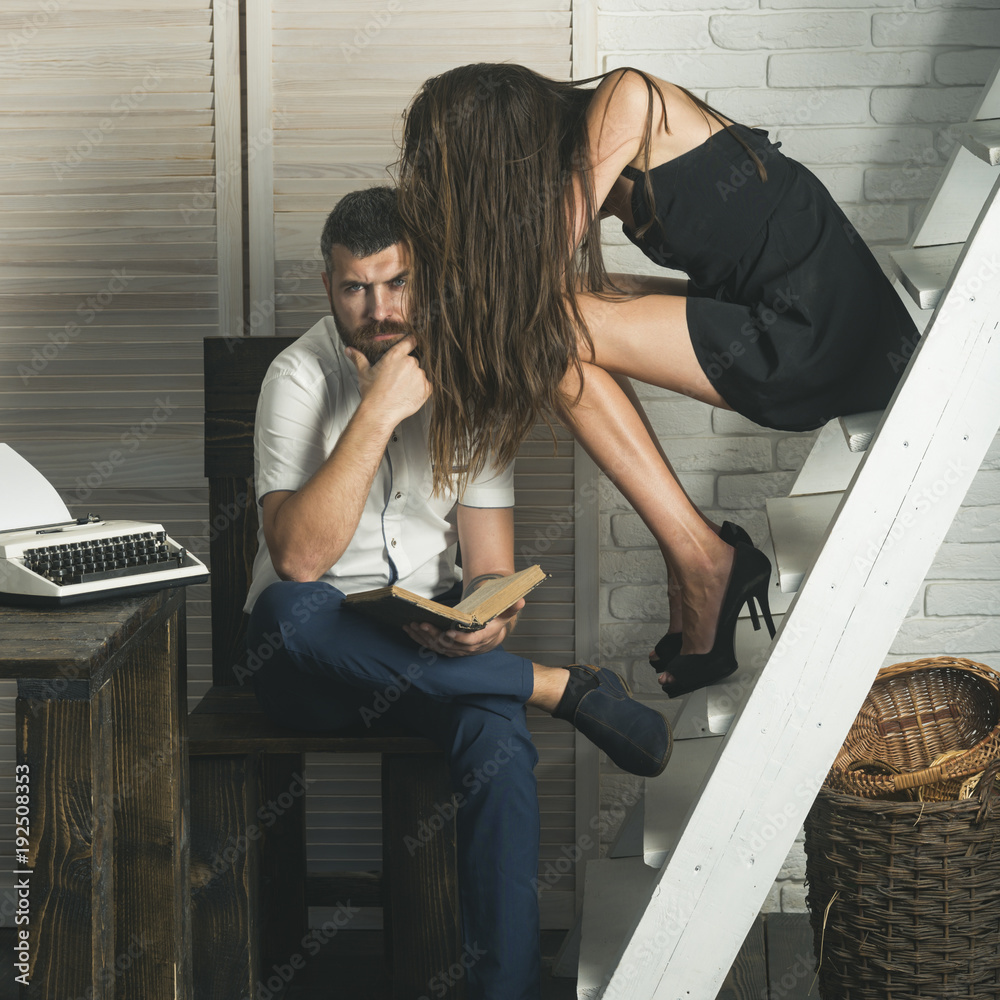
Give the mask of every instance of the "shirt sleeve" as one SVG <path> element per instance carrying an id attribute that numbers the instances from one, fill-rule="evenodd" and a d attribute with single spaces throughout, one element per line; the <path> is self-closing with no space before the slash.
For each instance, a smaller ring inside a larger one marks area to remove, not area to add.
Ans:
<path id="1" fill-rule="evenodd" d="M 324 405 L 314 392 L 299 382 L 291 373 L 279 372 L 268 375 L 262 386 L 257 408 L 255 428 L 255 484 L 258 504 L 267 493 L 279 490 L 297 491 L 303 486 L 328 457 L 323 425 Z"/>
<path id="2" fill-rule="evenodd" d="M 481 508 L 514 507 L 514 485 L 513 462 L 499 471 L 495 466 L 487 464 L 479 475 L 467 483 L 458 500 L 462 506 Z"/>

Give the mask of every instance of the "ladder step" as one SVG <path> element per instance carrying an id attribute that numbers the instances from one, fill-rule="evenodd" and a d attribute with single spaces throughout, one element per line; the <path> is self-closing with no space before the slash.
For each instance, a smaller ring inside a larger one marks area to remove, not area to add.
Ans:
<path id="1" fill-rule="evenodd" d="M 993 119 L 971 123 L 964 129 L 961 138 L 963 146 L 968 149 L 981 159 L 992 166 L 1000 165 L 1000 120 Z"/>
<path id="2" fill-rule="evenodd" d="M 966 242 L 997 180 L 996 170 L 963 146 L 957 145 L 953 158 L 927 206 L 927 214 L 919 224 L 913 242 L 915 246 L 936 246 Z"/>
<path id="3" fill-rule="evenodd" d="M 789 496 L 834 492 L 842 492 L 847 489 L 863 457 L 862 451 L 851 451 L 839 420 L 832 420 L 822 428 L 794 483 Z"/>
<path id="4" fill-rule="evenodd" d="M 826 493 L 806 496 L 770 498 L 766 502 L 766 509 L 775 551 L 780 589 L 787 593 L 797 591 L 806 572 L 811 568 L 820 549 L 823 537 L 842 499 L 842 493 Z"/>
<path id="5" fill-rule="evenodd" d="M 738 620 L 735 636 L 735 655 L 740 666 L 737 672 L 724 679 L 721 683 L 709 686 L 666 704 L 671 705 L 678 699 L 681 703 L 680 711 L 671 724 L 675 741 L 707 738 L 726 734 L 737 711 L 752 689 L 769 652 L 772 640 L 762 620 L 760 630 L 754 630 L 748 616 Z M 783 605 L 790 603 L 790 595 L 780 593 L 776 573 L 772 578 L 769 601 L 775 626 L 779 627 L 783 615 L 775 610 L 778 600 Z M 642 699 L 644 703 L 661 712 L 667 712 L 663 700 Z"/>
<path id="6" fill-rule="evenodd" d="M 890 257 L 893 268 L 901 283 L 918 306 L 922 309 L 935 308 L 952 274 L 964 244 L 954 243 L 935 246 L 927 246 L 891 252 Z"/>
<path id="7" fill-rule="evenodd" d="M 868 448 L 882 418 L 883 411 L 871 411 L 864 413 L 854 414 L 838 418 L 849 448 L 853 452 L 863 452 Z"/>
<path id="8" fill-rule="evenodd" d="M 646 780 L 644 811 L 645 815 L 643 856 L 645 863 L 655 869 L 661 867 L 683 831 L 687 815 L 696 800 L 709 770 L 718 755 L 724 736 L 715 736 L 707 738 L 675 741 L 673 752 L 666 770 L 658 778 Z"/>
<path id="9" fill-rule="evenodd" d="M 577 1000 L 595 1000 L 601 993 L 615 967 L 623 947 L 635 928 L 650 898 L 659 872 L 643 863 L 641 858 L 591 860 L 586 863 L 579 966 L 577 973 Z"/>
<path id="10" fill-rule="evenodd" d="M 644 794 L 640 794 L 637 800 L 628 809 L 625 817 L 608 851 L 607 859 L 619 859 L 628 858 L 642 860 L 643 851 L 644 803 Z M 577 916 L 554 960 L 551 969 L 551 975 L 555 978 L 577 978 L 582 937 L 582 926 L 584 915 L 582 910 Z M 579 867 L 582 879 L 586 862 Z M 662 708 L 662 701 L 653 706 Z"/>
<path id="11" fill-rule="evenodd" d="M 644 805 L 644 796 L 640 796 L 636 802 L 628 808 L 624 819 L 608 851 L 607 858 L 641 857 L 643 853 Z"/>

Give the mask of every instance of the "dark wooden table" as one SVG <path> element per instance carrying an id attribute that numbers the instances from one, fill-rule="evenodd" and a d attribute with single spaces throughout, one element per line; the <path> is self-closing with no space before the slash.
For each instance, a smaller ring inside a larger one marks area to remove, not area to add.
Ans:
<path id="1" fill-rule="evenodd" d="M 18 680 L 15 788 L 16 834 L 28 834 L 15 842 L 16 931 L 27 931 L 24 951 L 15 951 L 15 970 L 24 1000 L 86 997 L 102 1000 L 187 1000 L 191 997 L 187 780 L 183 741 L 186 731 L 185 605 L 183 588 L 53 610 L 0 608 L 0 676 Z"/>

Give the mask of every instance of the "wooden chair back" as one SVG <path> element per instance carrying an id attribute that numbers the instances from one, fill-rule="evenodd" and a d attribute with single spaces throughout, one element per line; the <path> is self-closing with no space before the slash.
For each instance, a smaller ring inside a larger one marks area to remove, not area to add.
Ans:
<path id="1" fill-rule="evenodd" d="M 258 518 L 253 479 L 254 473 L 253 435 L 256 409 L 261 383 L 272 360 L 298 338 L 283 336 L 253 338 L 205 337 L 204 344 L 205 439 L 205 474 L 209 482 L 209 556 L 211 576 L 212 681 L 215 686 L 239 685 L 246 658 L 244 601 L 249 588 L 257 545 Z"/>

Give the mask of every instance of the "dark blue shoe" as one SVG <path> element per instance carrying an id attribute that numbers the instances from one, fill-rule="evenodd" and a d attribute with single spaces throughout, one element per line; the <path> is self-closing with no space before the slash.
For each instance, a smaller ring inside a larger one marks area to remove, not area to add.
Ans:
<path id="1" fill-rule="evenodd" d="M 565 693 L 552 716 L 568 721 L 600 749 L 619 767 L 632 774 L 649 777 L 659 775 L 665 768 L 672 750 L 672 734 L 666 719 L 658 712 L 634 700 L 624 679 L 612 670 L 581 664 L 566 667 L 571 676 Z"/>

